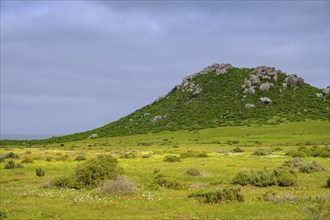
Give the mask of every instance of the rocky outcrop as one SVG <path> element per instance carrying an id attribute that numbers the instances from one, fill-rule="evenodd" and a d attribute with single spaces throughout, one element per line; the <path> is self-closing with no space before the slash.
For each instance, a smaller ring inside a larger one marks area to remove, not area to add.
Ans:
<path id="1" fill-rule="evenodd" d="M 167 115 L 161 116 L 163 115 L 158 115 L 156 116 L 150 120 L 152 123 L 155 123 L 160 120 L 166 118 Z"/>
<path id="2" fill-rule="evenodd" d="M 300 77 L 296 77 L 298 76 L 294 74 L 292 75 L 291 75 L 285 78 L 284 82 L 284 84 L 285 82 L 287 87 L 291 87 L 294 88 L 303 84 L 304 84 L 304 79 Z"/>
<path id="3" fill-rule="evenodd" d="M 198 73 L 196 74 L 206 74 L 212 72 L 216 72 L 218 74 L 223 74 L 227 72 L 230 68 L 232 68 L 234 67 L 230 64 L 222 64 L 224 63 L 219 64 L 215 63 L 216 64 L 212 64 L 212 65 L 205 68 L 201 71 Z"/>
<path id="4" fill-rule="evenodd" d="M 272 102 L 270 98 L 266 97 L 262 97 L 261 99 L 260 97 L 260 101 L 264 104 L 272 104 Z"/>
<path id="5" fill-rule="evenodd" d="M 276 81 L 277 81 L 278 73 L 278 72 L 274 67 L 262 66 L 258 66 L 260 67 L 256 67 L 251 73 L 253 75 L 255 75 L 263 79 L 272 79 Z"/>
<path id="6" fill-rule="evenodd" d="M 330 94 L 330 86 L 327 86 L 326 88 L 321 91 L 326 94 Z"/>
<path id="7" fill-rule="evenodd" d="M 87 138 L 90 139 L 94 139 L 98 137 L 98 135 L 96 134 L 92 134 Z"/>
<path id="8" fill-rule="evenodd" d="M 249 109 L 250 108 L 254 108 L 256 106 L 253 104 L 246 104 L 245 107 Z"/>
<path id="9" fill-rule="evenodd" d="M 196 95 L 201 93 L 204 91 L 198 86 L 200 85 L 193 83 L 195 82 L 187 82 L 189 83 L 185 83 L 182 88 L 182 91 L 185 92 L 189 92 L 193 94 L 194 95 Z"/>
<path id="10" fill-rule="evenodd" d="M 323 94 L 321 93 L 316 93 L 316 96 L 320 98 L 323 98 Z"/>

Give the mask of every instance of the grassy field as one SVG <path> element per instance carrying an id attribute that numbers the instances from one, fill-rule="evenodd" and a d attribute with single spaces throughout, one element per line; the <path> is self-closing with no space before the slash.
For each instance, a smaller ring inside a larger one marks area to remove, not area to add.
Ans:
<path id="1" fill-rule="evenodd" d="M 4 169 L 7 161 L 0 163 L 1 215 L 6 215 L 6 219 L 330 219 L 330 195 L 326 183 L 329 176 L 330 166 L 329 157 L 314 157 L 307 155 L 303 159 L 307 162 L 317 161 L 326 171 L 304 174 L 297 169 L 297 182 L 294 186 L 282 187 L 278 186 L 260 187 L 251 185 L 239 186 L 232 183 L 234 177 L 239 171 L 270 169 L 281 166 L 285 161 L 292 160 L 293 156 L 285 155 L 290 151 L 317 149 L 323 149 L 328 153 L 330 147 L 329 122 L 311 121 L 268 126 L 229 127 L 190 131 L 165 132 L 123 137 L 107 138 L 43 145 L 29 145 L 24 143 L 14 146 L 1 146 L 1 155 L 13 152 L 20 157 L 14 160 L 18 164 L 26 158 L 32 159 L 32 163 L 22 163 L 24 168 Z M 57 177 L 73 174 L 77 165 L 86 162 L 75 160 L 77 156 L 83 155 L 89 160 L 103 154 L 109 154 L 118 159 L 119 166 L 123 167 L 125 176 L 138 187 L 134 193 L 127 195 L 109 195 L 99 194 L 92 188 L 79 190 L 63 188 L 47 188 L 41 187 Z M 213 191 L 228 187 L 240 187 L 245 201 L 233 201 L 211 204 L 204 203 L 196 199 L 188 197 L 192 193 Z M 171 180 L 182 184 L 183 189 L 170 189 L 162 187 L 155 189 L 152 185 L 156 170 Z M 181 156 L 189 150 L 205 156 L 181 157 L 180 162 L 165 162 L 164 158 L 169 155 Z M 201 176 L 190 176 L 185 173 L 188 168 L 198 169 L 202 174 Z M 42 168 L 46 174 L 43 178 L 36 176 L 35 168 Z M 267 151 L 267 155 L 252 155 L 257 150 Z M 232 150 L 237 147 L 244 151 L 235 154 Z M 273 195 L 267 200 L 265 195 Z"/>

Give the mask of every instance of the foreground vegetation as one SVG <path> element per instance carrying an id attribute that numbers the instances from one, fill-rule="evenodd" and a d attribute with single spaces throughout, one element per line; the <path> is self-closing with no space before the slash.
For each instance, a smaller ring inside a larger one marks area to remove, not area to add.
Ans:
<path id="1" fill-rule="evenodd" d="M 313 121 L 265 126 L 253 126 L 229 127 L 190 131 L 164 132 L 122 137 L 106 138 L 49 144 L 34 144 L 27 142 L 20 142 L 16 145 L 11 145 L 1 142 L 0 173 L 1 198 L 0 218 L 15 219 L 198 219 L 328 219 L 330 215 L 329 187 L 330 183 L 330 169 L 329 122 Z"/>

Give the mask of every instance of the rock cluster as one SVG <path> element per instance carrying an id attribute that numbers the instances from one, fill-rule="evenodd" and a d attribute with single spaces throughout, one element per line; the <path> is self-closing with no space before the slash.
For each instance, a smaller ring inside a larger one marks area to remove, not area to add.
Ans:
<path id="1" fill-rule="evenodd" d="M 293 74 L 285 78 L 283 85 L 283 87 L 290 87 L 294 88 L 298 86 L 303 84 L 304 83 L 304 79 L 300 77 L 297 77 L 297 75 Z"/>
<path id="2" fill-rule="evenodd" d="M 209 74 L 207 73 L 215 72 L 218 74 L 223 74 L 227 72 L 230 68 L 232 68 L 234 67 L 230 64 L 222 64 L 224 63 L 219 64 L 215 63 L 194 74 L 188 76 L 183 79 L 182 83 L 175 86 L 168 94 L 169 95 L 181 88 L 187 88 L 182 91 L 191 92 L 195 95 L 202 93 L 204 91 L 196 84 L 192 83 L 192 80 L 196 77 L 200 75 Z"/>
<path id="3" fill-rule="evenodd" d="M 253 85 L 258 84 L 260 84 L 260 80 L 263 79 L 274 80 L 276 83 L 278 76 L 278 72 L 274 67 L 262 66 L 258 66 L 260 67 L 256 67 L 252 72 L 251 71 L 250 78 L 245 80 L 243 85 L 242 86 L 243 89 L 246 89 L 243 91 L 247 94 L 253 94 L 255 93 L 254 88 L 255 88 Z M 270 90 L 271 86 L 274 84 L 266 82 L 268 83 L 264 83 L 259 86 L 259 90 L 264 91 L 266 91 Z M 253 88 L 253 89 L 251 89 L 249 88 Z"/>
<path id="4" fill-rule="evenodd" d="M 276 81 L 277 81 L 278 76 L 278 72 L 274 67 L 262 66 L 258 66 L 260 67 L 256 67 L 251 73 L 251 75 L 253 75 L 259 78 L 264 79 L 272 79 Z"/>
<path id="5" fill-rule="evenodd" d="M 150 120 L 152 123 L 155 123 L 160 120 L 166 118 L 167 115 L 161 116 L 162 115 L 158 115 L 156 116 Z"/>

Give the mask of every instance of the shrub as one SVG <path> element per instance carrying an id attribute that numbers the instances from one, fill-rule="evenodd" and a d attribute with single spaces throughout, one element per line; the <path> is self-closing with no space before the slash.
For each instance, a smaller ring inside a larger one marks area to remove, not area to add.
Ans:
<path id="1" fill-rule="evenodd" d="M 302 158 L 298 157 L 294 158 L 293 160 L 285 161 L 283 164 L 283 166 L 287 166 L 291 168 L 299 168 L 305 165 L 306 163 Z"/>
<path id="2" fill-rule="evenodd" d="M 123 169 L 118 166 L 118 163 L 116 159 L 109 155 L 101 155 L 94 159 L 88 161 L 83 164 L 77 166 L 75 174 L 75 177 L 79 185 L 80 184 L 86 186 L 94 186 L 98 185 L 105 180 L 118 178 L 117 177 L 118 175 L 123 173 Z"/>
<path id="3" fill-rule="evenodd" d="M 70 177 L 58 177 L 60 178 L 55 178 L 55 179 L 51 181 L 50 185 L 51 185 L 55 187 L 64 188 L 80 188 L 77 183 L 75 179 L 76 178 Z"/>
<path id="4" fill-rule="evenodd" d="M 5 163 L 5 169 L 14 169 L 16 164 L 15 163 L 13 160 L 9 160 L 7 163 L 6 165 Z"/>
<path id="5" fill-rule="evenodd" d="M 201 176 L 202 174 L 198 169 L 190 168 L 185 171 L 185 172 L 187 175 L 194 176 Z"/>
<path id="6" fill-rule="evenodd" d="M 0 155 L 0 163 L 4 162 L 5 160 L 5 159 L 4 155 Z"/>
<path id="7" fill-rule="evenodd" d="M 24 167 L 23 164 L 19 163 L 16 163 L 15 168 L 23 168 Z"/>
<path id="8" fill-rule="evenodd" d="M 234 184 L 245 185 L 249 184 L 261 187 L 265 187 L 274 185 L 283 186 L 290 186 L 295 184 L 297 180 L 297 177 L 295 172 L 291 169 L 284 167 L 280 167 L 272 170 L 264 169 L 265 170 L 255 171 L 244 171 L 240 172 L 233 178 L 233 182 Z"/>
<path id="9" fill-rule="evenodd" d="M 301 157 L 299 158 L 303 157 L 307 157 L 306 153 L 305 153 L 301 151 L 290 151 L 285 154 L 292 157 Z"/>
<path id="10" fill-rule="evenodd" d="M 31 154 L 32 154 L 32 152 L 28 150 L 24 152 L 26 153 L 24 154 L 28 154 L 26 155 Z"/>
<path id="11" fill-rule="evenodd" d="M 86 160 L 86 159 L 85 155 L 81 154 L 82 155 L 78 155 L 75 159 L 77 161 L 81 161 Z"/>
<path id="12" fill-rule="evenodd" d="M 16 159 L 20 157 L 19 156 L 13 152 L 8 152 L 10 153 L 5 154 L 4 158 L 5 156 L 5 159 L 10 158 Z"/>
<path id="13" fill-rule="evenodd" d="M 26 157 L 20 162 L 23 163 L 33 163 L 34 162 L 32 158 L 28 157 Z"/>
<path id="14" fill-rule="evenodd" d="M 100 185 L 97 189 L 97 193 L 104 194 L 129 194 L 133 193 L 136 189 L 135 185 L 129 180 L 124 177 L 120 176 L 113 180 L 109 180 Z"/>
<path id="15" fill-rule="evenodd" d="M 1 208 L 0 211 L 0 219 L 3 219 L 7 217 L 7 212 Z"/>
<path id="16" fill-rule="evenodd" d="M 201 202 L 206 203 L 221 203 L 231 201 L 244 201 L 244 197 L 242 193 L 240 188 L 225 188 L 223 189 L 214 191 L 198 193 L 194 193 L 189 195 L 188 198 L 195 198 L 200 200 Z"/>
<path id="17" fill-rule="evenodd" d="M 256 155 L 261 156 L 271 154 L 271 152 L 268 152 L 264 150 L 258 150 L 254 152 L 253 151 L 253 155 Z"/>
<path id="18" fill-rule="evenodd" d="M 186 188 L 186 185 L 182 183 L 175 180 L 171 180 L 164 175 L 160 174 L 156 174 L 154 178 L 153 184 L 158 185 L 158 186 L 170 189 L 174 189 L 179 190 L 177 189 L 182 189 Z"/>
<path id="19" fill-rule="evenodd" d="M 300 172 L 305 173 L 307 173 L 320 172 L 325 170 L 318 162 L 314 161 L 313 162 L 309 164 L 305 164 L 305 165 L 299 168 Z"/>
<path id="20" fill-rule="evenodd" d="M 45 172 L 46 171 L 42 170 L 42 168 L 36 168 L 36 176 L 40 177 L 45 176 Z"/>
<path id="21" fill-rule="evenodd" d="M 167 155 L 164 159 L 163 161 L 166 162 L 180 162 L 180 158 L 176 156 L 172 155 Z"/>
<path id="22" fill-rule="evenodd" d="M 199 153 L 195 156 L 198 158 L 204 158 L 208 157 L 208 154 L 206 152 L 203 152 Z"/>
<path id="23" fill-rule="evenodd" d="M 330 187 L 330 175 L 327 180 L 326 185 L 329 189 Z"/>
<path id="24" fill-rule="evenodd" d="M 205 152 L 198 152 L 192 151 L 188 151 L 183 153 L 179 156 L 182 158 L 186 158 L 190 157 L 199 158 L 208 157 L 208 154 Z"/>
<path id="25" fill-rule="evenodd" d="M 51 157 L 46 157 L 45 161 L 49 162 L 53 160 L 53 158 Z"/>
<path id="26" fill-rule="evenodd" d="M 235 148 L 231 150 L 231 152 L 236 153 L 244 152 L 244 150 L 240 149 L 242 148 L 236 147 Z"/>

